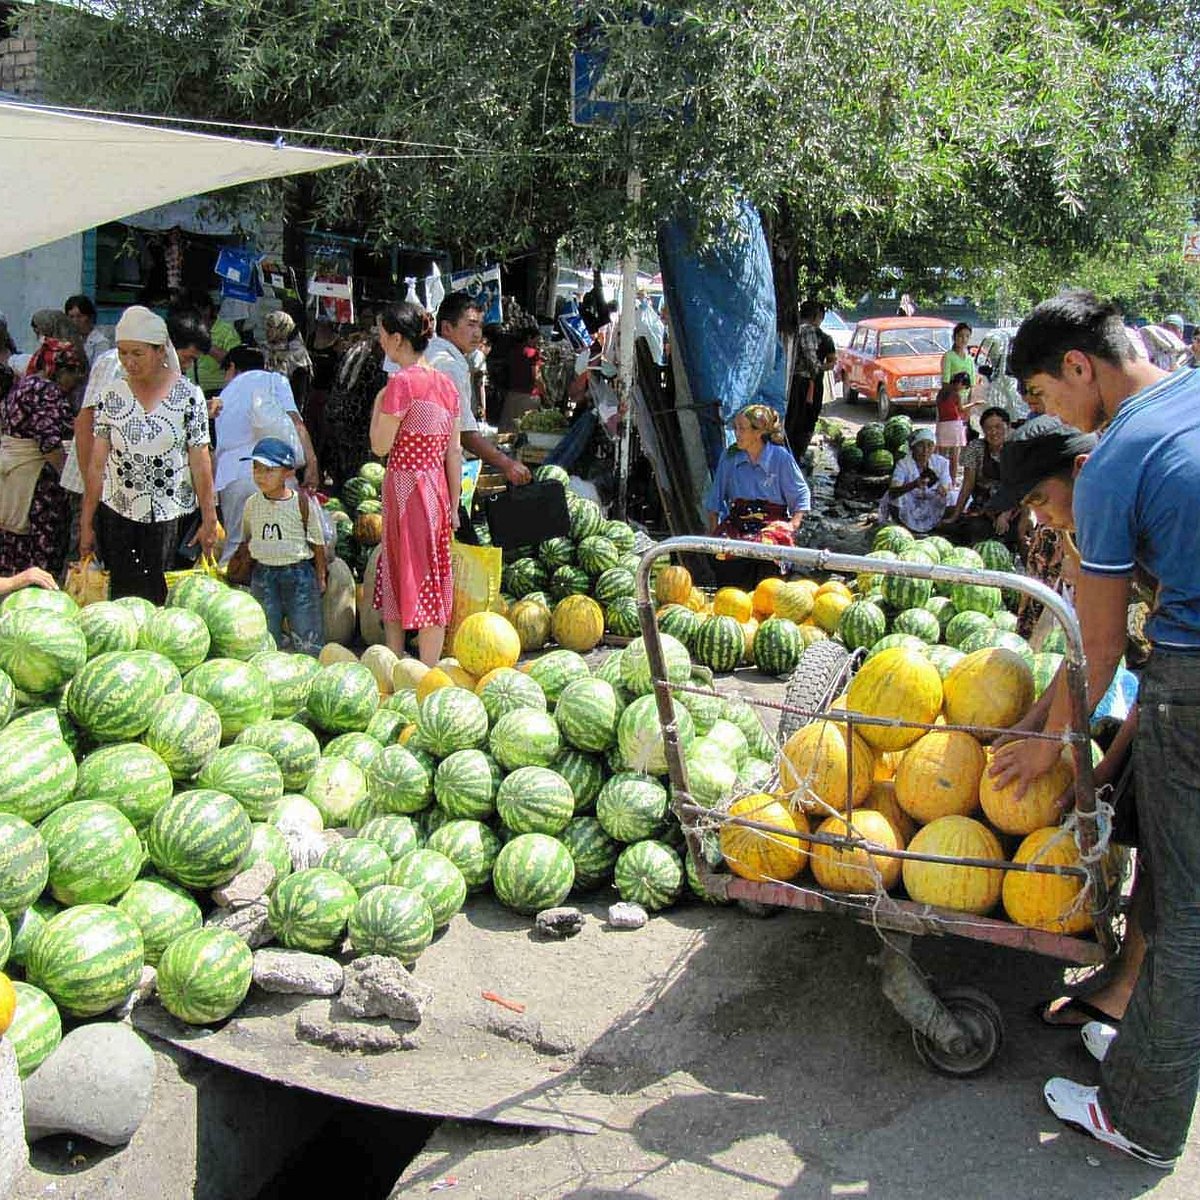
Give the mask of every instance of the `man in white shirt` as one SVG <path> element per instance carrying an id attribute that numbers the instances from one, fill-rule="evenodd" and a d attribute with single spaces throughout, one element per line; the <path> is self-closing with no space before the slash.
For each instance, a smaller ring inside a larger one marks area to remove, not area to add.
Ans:
<path id="1" fill-rule="evenodd" d="M 104 331 L 96 325 L 97 311 L 93 302 L 88 296 L 80 294 L 69 297 L 64 305 L 64 312 L 78 331 L 83 340 L 89 366 L 93 366 L 99 356 L 112 348 L 110 340 Z"/>
<path id="2" fill-rule="evenodd" d="M 219 397 L 220 407 L 214 423 L 215 438 L 214 486 L 218 494 L 226 539 L 221 558 L 222 565 L 230 560 L 242 539 L 242 516 L 247 499 L 258 490 L 253 479 L 250 455 L 260 435 L 255 431 L 252 419 L 255 393 L 273 396 L 292 421 L 305 456 L 304 477 L 306 482 L 320 480 L 319 470 L 309 434 L 300 416 L 286 376 L 265 370 L 265 361 L 261 350 L 239 345 L 227 351 L 224 362 L 227 382 Z"/>

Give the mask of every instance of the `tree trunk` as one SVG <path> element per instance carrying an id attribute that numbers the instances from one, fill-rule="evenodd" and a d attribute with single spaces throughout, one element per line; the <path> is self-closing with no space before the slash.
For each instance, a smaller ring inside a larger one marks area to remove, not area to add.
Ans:
<path id="1" fill-rule="evenodd" d="M 307 266 L 307 235 L 311 226 L 313 202 L 313 181 L 310 175 L 299 175 L 285 181 L 282 230 L 284 264 L 294 272 L 302 311 L 306 302 Z"/>

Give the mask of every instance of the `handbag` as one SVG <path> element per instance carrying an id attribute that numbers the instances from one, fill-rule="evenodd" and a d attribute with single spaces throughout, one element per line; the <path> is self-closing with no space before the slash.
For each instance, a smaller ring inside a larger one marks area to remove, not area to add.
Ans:
<path id="1" fill-rule="evenodd" d="M 68 567 L 64 583 L 64 590 L 81 607 L 108 599 L 110 587 L 110 573 L 97 565 L 92 555 L 87 555 L 79 562 L 71 563 Z"/>
<path id="2" fill-rule="evenodd" d="M 535 545 L 551 538 L 569 536 L 571 526 L 565 491 L 560 481 L 549 479 L 518 486 L 512 486 L 485 501 L 485 512 L 492 544 L 504 548 L 525 545 Z"/>

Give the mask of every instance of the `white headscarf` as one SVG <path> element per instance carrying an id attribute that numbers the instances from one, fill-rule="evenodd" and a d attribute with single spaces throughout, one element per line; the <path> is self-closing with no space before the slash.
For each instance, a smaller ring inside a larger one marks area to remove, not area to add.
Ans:
<path id="1" fill-rule="evenodd" d="M 133 305 L 124 311 L 116 326 L 115 333 L 115 342 L 136 341 L 151 345 L 164 347 L 167 364 L 175 373 L 182 374 L 180 363 L 176 351 L 170 341 L 166 322 L 151 310 L 143 306 Z"/>

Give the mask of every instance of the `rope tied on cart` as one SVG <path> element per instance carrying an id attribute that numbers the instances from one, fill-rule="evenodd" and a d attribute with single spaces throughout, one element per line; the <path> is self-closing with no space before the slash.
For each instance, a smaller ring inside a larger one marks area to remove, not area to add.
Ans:
<path id="1" fill-rule="evenodd" d="M 1105 784 L 1096 791 L 1095 810 L 1089 814 L 1073 809 L 1064 818 L 1053 837 L 1049 839 L 1029 861 L 1035 863 L 1041 861 L 1057 845 L 1068 837 L 1073 839 L 1081 865 L 1093 866 L 1102 862 L 1108 854 L 1112 830 L 1114 808 L 1107 798 L 1112 792 L 1112 785 Z M 1093 890 L 1093 883 L 1090 874 L 1082 883 L 1070 906 L 1061 916 L 1064 921 L 1084 910 Z M 1085 853 L 1081 845 L 1081 825 L 1085 820 L 1095 824 L 1095 837 L 1092 851 Z M 1094 911 L 1090 906 L 1086 909 L 1090 913 Z"/>

